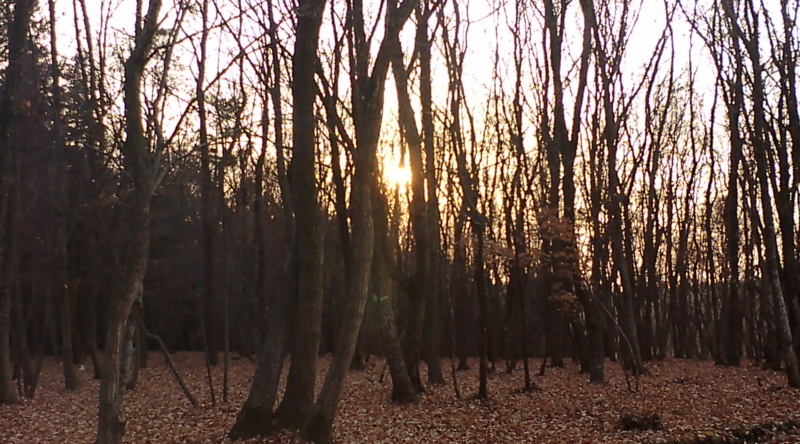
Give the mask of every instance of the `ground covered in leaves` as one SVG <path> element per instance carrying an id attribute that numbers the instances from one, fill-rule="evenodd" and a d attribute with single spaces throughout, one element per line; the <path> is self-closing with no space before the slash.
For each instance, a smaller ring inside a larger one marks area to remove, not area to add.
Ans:
<path id="1" fill-rule="evenodd" d="M 717 367 L 710 362 L 665 360 L 648 364 L 649 374 L 640 379 L 638 393 L 629 393 L 624 374 L 617 363 L 606 364 L 607 385 L 590 386 L 585 375 L 579 374 L 577 365 L 569 363 L 565 368 L 548 368 L 544 377 L 532 376 L 539 390 L 523 394 L 521 369 L 509 375 L 499 371 L 489 375 L 490 400 L 486 402 L 467 399 L 477 391 L 477 361 L 470 371 L 457 373 L 464 400 L 455 399 L 451 378 L 446 386 L 431 387 L 419 404 L 400 406 L 389 403 L 391 385 L 388 375 L 383 383 L 377 381 L 384 362 L 373 357 L 365 370 L 350 373 L 335 425 L 335 439 L 341 443 L 596 443 L 737 442 L 726 437 L 761 424 L 768 433 L 758 433 L 762 442 L 783 443 L 800 442 L 798 427 L 781 425 L 800 417 L 800 392 L 786 387 L 784 374 L 762 370 L 749 364 L 736 369 Z M 255 365 L 246 359 L 231 360 L 229 403 L 221 403 L 222 368 L 214 369 L 217 405 L 212 407 L 202 353 L 178 353 L 173 360 L 202 406 L 193 409 L 174 380 L 161 356 L 153 353 L 147 368 L 141 371 L 138 387 L 126 396 L 127 432 L 124 441 L 134 443 L 221 443 L 248 392 Z M 65 392 L 59 364 L 47 359 L 35 398 L 14 406 L 0 406 L 0 443 L 93 443 L 96 426 L 98 382 L 92 379 L 91 369 L 80 372 L 81 386 L 78 392 Z M 625 430 L 619 421 L 627 415 L 657 416 L 657 430 Z M 292 433 L 251 442 L 292 443 Z M 318 380 L 322 380 L 329 357 L 320 361 Z M 538 369 L 539 361 L 531 361 L 531 370 Z"/>

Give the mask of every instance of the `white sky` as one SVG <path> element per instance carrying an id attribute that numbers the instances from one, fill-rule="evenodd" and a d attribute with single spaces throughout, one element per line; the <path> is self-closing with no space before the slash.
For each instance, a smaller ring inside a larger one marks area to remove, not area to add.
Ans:
<path id="1" fill-rule="evenodd" d="M 514 0 L 460 0 L 462 36 L 468 30 L 468 51 L 464 79 L 468 103 L 478 121 L 482 118 L 493 80 L 494 49 L 498 46 L 501 53 L 501 73 L 505 75 L 504 87 L 509 95 L 513 87 L 512 36 L 509 26 L 515 5 Z M 626 88 L 630 88 L 642 74 L 644 64 L 648 61 L 665 26 L 664 2 L 651 0 L 633 1 L 634 15 L 639 16 L 633 28 L 623 69 Z M 122 43 L 112 43 L 108 52 L 112 57 L 115 49 L 125 54 L 130 44 L 124 37 L 132 33 L 134 12 L 136 0 L 86 0 L 90 12 L 94 34 L 99 31 L 101 11 L 111 10 L 109 43 L 122 38 Z M 173 71 L 182 90 L 171 102 L 174 109 L 182 110 L 193 93 L 193 82 L 196 65 L 192 55 L 192 45 L 185 40 L 175 55 Z M 570 3 L 570 18 L 575 25 L 567 30 L 565 47 L 563 77 L 576 78 L 576 72 L 567 72 L 579 55 L 582 29 L 582 15 L 577 0 Z M 209 43 L 208 79 L 213 78 L 219 66 L 228 66 L 235 47 L 232 37 L 219 28 L 212 33 Z M 681 12 L 677 12 L 673 21 L 676 74 L 688 70 L 690 54 L 690 28 Z M 716 71 L 708 58 L 704 55 L 702 41 L 695 37 L 692 55 L 697 75 L 696 92 L 709 96 L 708 107 Z M 65 56 L 74 52 L 74 36 L 72 10 L 72 2 L 57 2 L 59 10 L 59 28 L 61 52 Z M 443 59 L 440 53 L 441 43 L 434 45 L 434 103 L 440 110 L 446 106 L 447 77 Z M 389 146 L 396 133 L 396 102 L 392 77 L 387 82 L 387 108 L 384 116 L 385 136 L 384 145 Z M 541 12 L 531 10 L 531 47 L 540 52 L 542 35 Z M 529 96 L 536 88 L 536 80 L 529 71 L 535 61 L 529 59 L 522 87 Z M 166 17 L 165 26 L 170 27 L 175 15 L 173 0 L 164 0 L 161 17 Z M 410 54 L 413 43 L 413 22 L 409 21 L 403 33 L 406 54 Z M 225 13 L 233 17 L 238 2 L 228 0 L 219 2 Z M 199 29 L 199 19 L 196 15 L 186 21 L 184 27 L 187 34 Z M 331 37 L 328 8 L 322 35 L 323 39 Z M 368 12 L 376 13 L 378 0 L 364 0 Z M 532 143 L 533 122 L 527 122 L 526 143 Z M 328 6 L 343 7 L 343 0 L 329 0 Z M 766 0 L 767 7 L 775 7 L 779 0 Z M 448 2 L 444 12 L 452 16 L 452 4 Z M 211 22 L 219 22 L 211 6 Z M 537 106 L 532 97 L 528 97 L 528 106 Z M 662 64 L 668 64 L 669 48 Z M 286 40 L 291 30 L 284 26 Z M 718 114 L 718 124 L 723 124 L 722 114 Z M 287 101 L 285 115 L 289 116 L 290 108 Z M 231 24 L 235 29 L 239 24 L 234 20 Z M 568 93 L 567 109 L 571 110 Z M 433 16 L 431 27 L 437 21 Z M 323 42 L 321 48 L 330 47 Z"/>

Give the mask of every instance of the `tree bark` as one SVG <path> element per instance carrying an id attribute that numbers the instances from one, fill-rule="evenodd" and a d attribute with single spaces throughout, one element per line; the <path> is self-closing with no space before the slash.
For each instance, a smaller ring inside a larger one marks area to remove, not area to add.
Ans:
<path id="1" fill-rule="evenodd" d="M 144 70 L 159 22 L 158 17 L 162 0 L 150 0 L 146 21 L 135 37 L 135 45 L 125 64 L 124 94 L 126 138 L 122 146 L 124 167 L 133 181 L 133 190 L 130 196 L 129 215 L 128 221 L 132 233 L 127 264 L 111 307 L 104 352 L 104 370 L 100 385 L 97 444 L 117 444 L 121 442 L 125 429 L 124 397 L 125 373 L 122 368 L 128 319 L 135 300 L 142 290 L 142 283 L 147 267 L 149 248 L 150 199 L 154 182 L 150 154 L 142 120 L 141 82 Z"/>
<path id="2" fill-rule="evenodd" d="M 352 261 L 351 278 L 347 286 L 347 299 L 344 310 L 344 320 L 338 335 L 333 360 L 328 370 L 325 381 L 310 416 L 303 426 L 300 436 L 317 444 L 328 444 L 332 442 L 332 426 L 344 386 L 344 380 L 351 363 L 363 317 L 374 250 L 374 226 L 372 204 L 372 190 L 374 186 L 377 157 L 377 146 L 380 136 L 384 98 L 384 89 L 392 52 L 397 44 L 399 32 L 417 4 L 417 0 L 406 0 L 398 7 L 395 1 L 387 1 L 386 32 L 370 73 L 368 67 L 368 43 L 364 29 L 363 5 L 360 0 L 354 0 L 352 4 L 352 28 L 355 38 L 355 50 L 358 54 L 353 75 L 353 112 L 357 147 L 354 153 L 355 170 L 351 189 L 349 214 L 352 224 Z"/>
<path id="3" fill-rule="evenodd" d="M 294 330 L 291 342 L 291 365 L 288 376 L 285 395 L 275 414 L 282 428 L 293 430 L 301 428 L 313 407 L 317 357 L 321 332 L 322 301 L 322 244 L 320 224 L 320 207 L 317 196 L 315 154 L 315 118 L 314 105 L 317 87 L 314 78 L 316 71 L 318 40 L 325 0 L 303 0 L 297 9 L 296 40 L 292 62 L 293 72 L 292 92 L 293 102 L 293 156 L 290 168 L 295 222 L 295 234 L 293 252 L 297 261 L 297 301 Z"/>
<path id="4" fill-rule="evenodd" d="M 416 46 L 419 50 L 420 70 L 420 95 L 422 126 L 422 137 L 424 144 L 424 170 L 423 174 L 426 185 L 425 219 L 426 251 L 428 256 L 426 261 L 425 298 L 427 325 L 426 359 L 428 366 L 428 384 L 445 384 L 441 363 L 441 318 L 440 311 L 441 289 L 439 275 L 441 263 L 440 259 L 439 214 L 435 161 L 435 151 L 433 113 L 431 54 L 432 41 L 428 33 L 430 16 L 443 5 L 439 2 L 421 1 L 417 11 Z"/>
<path id="5" fill-rule="evenodd" d="M 418 402 L 419 397 L 409 377 L 396 327 L 396 323 L 392 305 L 392 293 L 389 283 L 389 278 L 386 261 L 391 253 L 389 245 L 389 231 L 387 219 L 388 207 L 385 196 L 377 189 L 373 189 L 373 206 L 375 237 L 375 250 L 373 254 L 372 277 L 372 290 L 378 310 L 380 320 L 383 346 L 392 379 L 392 401 L 401 404 Z"/>
<path id="6" fill-rule="evenodd" d="M 621 325 L 631 344 L 632 352 L 630 359 L 632 367 L 638 375 L 647 372 L 642 361 L 635 316 L 633 299 L 635 290 L 631 270 L 629 252 L 626 251 L 623 236 L 623 221 L 621 205 L 628 199 L 620 188 L 617 166 L 617 147 L 619 130 L 612 89 L 613 76 L 619 74 L 619 58 L 614 54 L 613 63 L 609 63 L 609 58 L 605 51 L 605 47 L 601 37 L 593 2 L 588 0 L 584 7 L 584 14 L 588 16 L 586 22 L 594 34 L 596 62 L 600 74 L 602 91 L 601 100 L 605 120 L 602 132 L 607 151 L 608 197 L 606 204 L 610 218 L 608 230 L 610 235 L 615 269 L 619 274 L 621 283 L 620 308 Z M 624 45 L 614 45 L 621 51 Z M 624 33 L 620 38 L 625 37 Z"/>
<path id="7" fill-rule="evenodd" d="M 794 349 L 786 302 L 779 274 L 780 266 L 768 170 L 768 145 L 765 139 L 766 118 L 764 109 L 765 95 L 759 45 L 758 32 L 746 37 L 734 14 L 733 6 L 725 0 L 725 10 L 738 38 L 742 41 L 749 56 L 752 67 L 753 107 L 753 150 L 755 155 L 761 207 L 763 218 L 763 238 L 766 256 L 767 279 L 775 304 L 775 318 L 778 336 L 778 345 L 781 356 L 785 364 L 788 382 L 791 387 L 800 387 L 800 371 Z M 757 16 L 749 17 L 755 27 L 759 25 Z M 752 2 L 749 9 L 753 12 Z"/>
<path id="8" fill-rule="evenodd" d="M 0 245 L 5 243 L 5 235 L 9 194 L 15 180 L 11 175 L 11 153 L 20 141 L 17 128 L 26 111 L 18 97 L 24 75 L 22 61 L 29 49 L 29 33 L 31 25 L 31 17 L 36 5 L 36 0 L 16 0 L 13 17 L 7 28 L 7 52 L 8 62 L 5 72 L 5 79 L 0 92 Z M 11 380 L 10 348 L 9 343 L 10 336 L 11 292 L 7 285 L 10 277 L 6 274 L 8 257 L 4 250 L 0 256 L 0 404 L 16 404 L 18 397 Z"/>
<path id="9" fill-rule="evenodd" d="M 412 196 L 409 210 L 413 239 L 414 274 L 411 279 L 411 286 L 408 296 L 409 306 L 406 330 L 403 336 L 404 347 L 404 359 L 412 382 L 418 392 L 423 393 L 425 390 L 420 377 L 419 362 L 421 354 L 424 322 L 425 318 L 427 293 L 430 289 L 429 262 L 428 226 L 424 188 L 424 171 L 422 153 L 422 142 L 411 103 L 408 88 L 406 69 L 403 63 L 403 55 L 398 41 L 393 49 L 392 65 L 399 105 L 402 130 L 408 144 L 410 163 Z M 427 45 L 428 41 L 420 43 L 418 34 L 417 45 Z"/>

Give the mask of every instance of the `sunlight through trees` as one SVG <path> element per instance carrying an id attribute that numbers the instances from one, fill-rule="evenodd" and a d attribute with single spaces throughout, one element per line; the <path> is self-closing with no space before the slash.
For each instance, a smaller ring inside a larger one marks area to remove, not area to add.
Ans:
<path id="1" fill-rule="evenodd" d="M 668 358 L 709 360 L 736 369 L 746 362 L 785 372 L 787 385 L 800 388 L 800 227 L 800 114 L 797 67 L 800 51 L 797 1 L 713 0 L 508 0 L 300 0 L 296 2 L 241 0 L 54 1 L 12 0 L 0 6 L 0 360 L 0 404 L 14 405 L 34 396 L 45 357 L 58 357 L 66 391 L 87 391 L 79 370 L 89 365 L 99 384 L 96 443 L 122 443 L 129 416 L 145 413 L 125 409 L 125 393 L 140 387 L 150 348 L 158 346 L 187 399 L 198 406 L 197 391 L 169 356 L 178 351 L 203 352 L 204 383 L 212 408 L 239 401 L 235 424 L 226 433 L 235 440 L 292 431 L 317 444 L 333 442 L 339 405 L 345 401 L 348 372 L 366 369 L 371 357 L 385 358 L 395 403 L 414 403 L 442 389 L 488 403 L 498 382 L 493 373 L 521 371 L 520 390 L 531 395 L 542 389 L 535 378 L 575 360 L 591 386 L 607 383 L 607 360 L 619 360 L 629 390 L 636 391 L 655 362 Z M 229 370 L 240 357 L 256 364 L 246 400 L 230 399 Z M 477 373 L 476 394 L 459 384 L 461 370 Z M 332 354 L 326 373 L 316 371 L 326 354 Z"/>

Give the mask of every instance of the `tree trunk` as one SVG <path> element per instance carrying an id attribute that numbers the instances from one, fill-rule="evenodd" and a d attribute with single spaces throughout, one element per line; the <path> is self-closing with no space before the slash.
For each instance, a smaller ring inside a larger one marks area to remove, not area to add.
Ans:
<path id="1" fill-rule="evenodd" d="M 134 183 L 130 198 L 128 223 L 132 233 L 127 264 L 111 307 L 104 353 L 104 370 L 100 385 L 97 444 L 119 444 L 124 434 L 126 419 L 123 406 L 124 398 L 125 373 L 122 368 L 128 318 L 135 300 L 142 290 L 142 281 L 146 272 L 149 250 L 150 199 L 154 182 L 152 176 L 152 167 L 148 142 L 145 137 L 142 119 L 141 84 L 142 76 L 159 22 L 158 16 L 161 6 L 161 0 L 150 0 L 144 27 L 136 34 L 135 46 L 125 64 L 124 98 L 125 110 L 126 139 L 122 147 L 125 168 Z"/>
<path id="2" fill-rule="evenodd" d="M 87 318 L 87 326 L 88 332 L 86 333 L 87 345 L 93 365 L 94 379 L 100 379 L 103 371 L 100 355 L 98 351 L 97 338 L 97 304 L 99 295 L 98 282 L 99 277 L 93 276 L 91 280 L 90 289 Z"/>
<path id="3" fill-rule="evenodd" d="M 443 6 L 438 2 L 421 1 L 417 11 L 416 46 L 419 50 L 420 72 L 420 90 L 422 125 L 422 134 L 425 155 L 424 168 L 427 196 L 425 209 L 427 266 L 425 285 L 427 328 L 427 343 L 426 360 L 428 364 L 428 384 L 445 384 L 441 363 L 441 320 L 440 311 L 441 289 L 439 275 L 441 263 L 440 258 L 439 215 L 435 161 L 435 154 L 432 89 L 431 84 L 431 48 L 433 44 L 428 32 L 430 18 L 436 9 Z"/>
<path id="4" fill-rule="evenodd" d="M 778 335 L 779 350 L 785 363 L 788 382 L 791 387 L 800 387 L 800 371 L 794 350 L 785 297 L 779 274 L 780 266 L 770 186 L 768 175 L 768 150 L 764 131 L 766 123 L 764 108 L 765 96 L 759 48 L 758 33 L 748 38 L 743 34 L 738 24 L 735 24 L 739 38 L 743 41 L 751 60 L 753 72 L 753 113 L 754 119 L 753 150 L 755 155 L 761 203 L 761 213 L 763 217 L 763 237 L 766 254 L 767 279 L 775 304 L 775 318 Z M 750 17 L 756 21 L 756 27 L 758 23 L 757 17 Z M 726 10 L 729 14 L 732 10 L 730 6 Z"/>
<path id="5" fill-rule="evenodd" d="M 73 344 L 72 325 L 71 302 L 69 285 L 65 283 L 59 286 L 60 297 L 59 316 L 59 321 L 62 343 L 62 360 L 65 385 L 66 390 L 70 391 L 74 391 L 78 389 L 78 382 L 73 360 Z M 62 276 L 62 281 L 66 279 L 66 272 L 65 270 L 60 273 Z M 66 267 L 66 263 L 60 266 Z M 61 247 L 66 250 L 66 246 Z M 66 251 L 62 252 L 66 256 Z"/>
<path id="6" fill-rule="evenodd" d="M 15 146 L 20 143 L 17 127 L 26 110 L 21 105 L 17 96 L 24 76 L 22 59 L 27 53 L 29 44 L 28 35 L 31 23 L 31 17 L 36 5 L 36 0 L 16 0 L 13 17 L 7 28 L 7 62 L 4 82 L 0 88 L 0 244 L 5 244 L 5 232 L 9 194 L 14 179 L 11 175 L 10 155 Z M 4 250 L 0 256 L 0 404 L 16 404 L 18 397 L 11 381 L 11 372 L 9 338 L 10 329 L 11 293 L 7 285 L 9 278 L 6 274 L 8 258 Z"/>
<path id="7" fill-rule="evenodd" d="M 401 404 L 418 402 L 419 396 L 410 379 L 403 356 L 399 337 L 396 328 L 396 323 L 392 303 L 392 291 L 390 287 L 386 261 L 391 253 L 389 231 L 387 219 L 388 207 L 385 196 L 381 195 L 379 190 L 374 189 L 372 195 L 375 232 L 375 250 L 373 254 L 372 277 L 372 290 L 378 310 L 383 346 L 392 379 L 392 401 Z M 392 230 L 395 235 L 397 230 Z"/>
<path id="8" fill-rule="evenodd" d="M 326 0 L 304 0 L 297 9 L 296 40 L 293 61 L 293 155 L 290 171 L 295 219 L 295 235 L 293 251 L 297 260 L 297 303 L 291 353 L 291 364 L 284 397 L 275 414 L 282 428 L 295 430 L 301 427 L 310 413 L 314 400 L 317 357 L 321 332 L 322 301 L 322 243 L 320 225 L 320 208 L 317 195 L 315 153 L 315 130 L 316 126 L 314 108 L 317 87 L 314 80 L 319 31 Z"/>
<path id="9" fill-rule="evenodd" d="M 279 300 L 273 300 L 267 316 L 267 330 L 258 355 L 258 361 L 251 388 L 247 399 L 239 412 L 235 423 L 227 435 L 231 440 L 249 439 L 275 431 L 279 427 L 271 417 L 276 399 L 283 365 L 283 356 L 287 337 L 290 311 L 290 295 L 285 287 L 279 294 Z"/>
<path id="10" fill-rule="evenodd" d="M 320 444 L 331 443 L 332 428 L 333 422 L 344 384 L 344 380 L 351 363 L 362 321 L 367 294 L 370 271 L 373 257 L 374 237 L 371 197 L 372 169 L 369 165 L 374 162 L 374 151 L 362 145 L 357 153 L 356 170 L 353 180 L 350 202 L 350 214 L 353 232 L 359 235 L 352 237 L 352 275 L 348 287 L 346 304 L 343 311 L 343 323 L 338 334 L 334 356 L 321 391 L 312 411 L 301 432 L 301 438 Z M 362 156 L 370 157 L 358 159 Z"/>
<path id="11" fill-rule="evenodd" d="M 487 353 L 488 353 L 489 341 L 487 325 L 487 308 L 488 304 L 486 288 L 484 262 L 483 258 L 484 250 L 484 225 L 485 219 L 472 221 L 472 230 L 477 239 L 477 246 L 474 259 L 475 275 L 474 280 L 479 303 L 480 352 L 479 379 L 479 389 L 477 394 L 477 398 L 483 400 L 488 400 Z"/>
<path id="12" fill-rule="evenodd" d="M 406 329 L 403 336 L 404 359 L 412 382 L 418 392 L 423 393 L 425 390 L 420 377 L 419 364 L 422 348 L 423 330 L 426 313 L 427 294 L 431 289 L 428 263 L 430 258 L 428 251 L 427 215 L 424 188 L 424 177 L 422 151 L 422 141 L 417 125 L 408 90 L 408 82 L 399 41 L 394 47 L 392 67 L 398 98 L 403 133 L 408 144 L 410 162 L 412 199 L 409 208 L 409 214 L 414 242 L 413 246 L 414 270 L 408 295 L 409 305 Z"/>
<path id="13" fill-rule="evenodd" d="M 205 93 L 205 85 L 206 45 L 208 37 L 208 0 L 203 0 L 201 4 L 201 39 L 199 47 L 197 84 L 196 82 L 196 98 L 198 109 L 199 134 L 201 165 L 201 207 L 203 234 L 204 282 L 201 314 L 205 328 L 204 339 L 206 344 L 208 361 L 213 367 L 218 364 L 218 347 L 216 323 L 216 290 L 215 249 L 217 234 L 217 221 L 213 203 L 214 199 L 210 161 L 210 143 L 208 135 Z"/>
<path id="14" fill-rule="evenodd" d="M 733 101 L 727 104 L 727 110 L 730 145 L 730 161 L 728 179 L 728 193 L 725 200 L 724 218 L 725 222 L 726 250 L 726 257 L 728 265 L 728 291 L 724 313 L 727 313 L 725 335 L 725 363 L 730 366 L 739 366 L 741 358 L 742 315 L 741 302 L 739 291 L 739 243 L 738 198 L 739 164 L 743 156 L 742 151 L 744 143 L 740 133 L 740 117 L 743 104 L 743 63 L 741 53 L 738 44 L 734 44 L 735 66 L 734 80 L 730 91 Z"/>
<path id="15" fill-rule="evenodd" d="M 347 286 L 347 299 L 344 310 L 345 316 L 336 343 L 336 349 L 324 383 L 310 416 L 303 426 L 300 436 L 317 444 L 328 444 L 332 442 L 332 426 L 344 385 L 344 380 L 354 352 L 363 316 L 374 249 L 374 226 L 371 194 L 374 186 L 377 157 L 377 147 L 380 136 L 384 98 L 384 88 L 390 61 L 387 52 L 395 48 L 400 30 L 418 1 L 406 0 L 398 7 L 394 1 L 388 2 L 386 15 L 387 29 L 371 72 L 368 71 L 368 41 L 364 32 L 363 6 L 360 0 L 354 0 L 352 4 L 352 29 L 358 58 L 355 62 L 355 72 L 350 75 L 354 82 L 353 109 L 357 148 L 354 152 L 355 171 L 352 182 L 349 214 L 352 224 L 352 261 L 351 278 Z M 319 19 L 312 21 L 313 17 L 302 16 L 298 17 L 298 27 L 303 20 L 309 26 L 313 24 L 319 29 Z M 321 12 L 325 0 L 309 0 L 311 6 L 318 6 Z M 316 51 L 316 33 L 312 49 Z M 297 87 L 297 67 L 295 73 L 295 87 Z M 309 78 L 308 83 L 313 82 L 313 78 Z"/>

